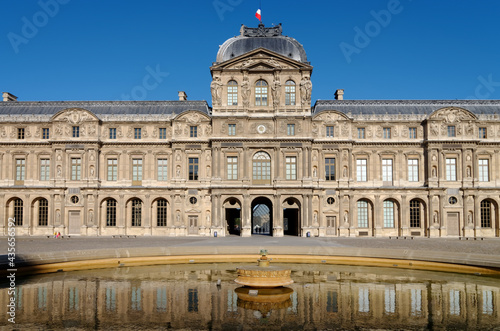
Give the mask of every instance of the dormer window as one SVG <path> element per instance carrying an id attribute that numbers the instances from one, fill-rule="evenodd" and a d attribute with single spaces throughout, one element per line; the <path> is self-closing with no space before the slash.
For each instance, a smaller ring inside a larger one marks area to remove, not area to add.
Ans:
<path id="1" fill-rule="evenodd" d="M 256 83 L 255 88 L 255 106 L 267 106 L 268 104 L 268 85 L 266 81 L 262 80 L 258 80 Z"/>
<path id="2" fill-rule="evenodd" d="M 236 106 L 238 103 L 238 85 L 236 81 L 232 80 L 228 82 L 227 91 L 228 100 L 227 103 L 228 106 Z"/>

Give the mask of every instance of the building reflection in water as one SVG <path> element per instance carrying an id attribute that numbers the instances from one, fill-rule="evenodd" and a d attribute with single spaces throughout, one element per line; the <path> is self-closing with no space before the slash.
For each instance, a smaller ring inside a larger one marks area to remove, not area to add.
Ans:
<path id="1" fill-rule="evenodd" d="M 367 328 L 389 329 L 412 328 L 438 328 L 489 329 L 500 326 L 500 283 L 497 278 L 389 269 L 321 265 L 317 266 L 291 265 L 294 282 L 283 304 L 249 303 L 238 298 L 238 285 L 233 282 L 237 265 L 222 265 L 209 265 L 160 266 L 98 270 L 42 275 L 18 282 L 16 290 L 16 328 L 44 328 L 61 329 L 70 327 L 92 329 L 120 328 L 124 329 L 166 327 L 192 329 L 217 329 L 250 328 L 265 325 L 266 329 L 297 328 L 306 326 L 311 329 L 325 329 L 340 328 L 344 329 Z M 0 305 L 7 306 L 9 298 L 7 287 L 0 290 Z M 9 326 L 8 315 L 3 314 L 0 318 L 0 326 Z M 222 285 L 216 286 L 219 279 Z"/>

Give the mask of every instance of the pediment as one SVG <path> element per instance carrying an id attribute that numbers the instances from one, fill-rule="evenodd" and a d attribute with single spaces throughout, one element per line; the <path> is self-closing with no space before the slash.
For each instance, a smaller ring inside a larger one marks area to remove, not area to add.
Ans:
<path id="1" fill-rule="evenodd" d="M 303 69 L 305 68 L 312 69 L 312 66 L 294 60 L 264 48 L 260 48 L 212 67 L 212 70 L 217 69 L 235 69 L 260 70 L 289 69 Z"/>
<path id="2" fill-rule="evenodd" d="M 447 123 L 459 123 L 465 121 L 475 120 L 478 118 L 474 114 L 467 110 L 462 108 L 454 107 L 448 107 L 442 108 L 437 110 L 430 115 L 428 119 L 441 120 Z"/>
<path id="3" fill-rule="evenodd" d="M 327 123 L 333 123 L 331 122 L 350 120 L 345 114 L 339 111 L 333 110 L 327 110 L 321 112 L 313 117 L 313 120 L 318 121 L 323 121 Z"/>
<path id="4" fill-rule="evenodd" d="M 201 112 L 196 110 L 191 110 L 193 111 L 187 111 L 180 114 L 176 117 L 174 121 L 179 122 L 186 122 L 192 124 L 198 124 L 202 122 L 210 121 L 212 119 L 205 114 Z"/>
<path id="5" fill-rule="evenodd" d="M 86 122 L 99 121 L 99 119 L 91 112 L 85 109 L 81 108 L 69 108 L 63 110 L 59 112 L 53 116 L 52 121 L 67 122 L 71 124 L 76 125 Z"/>

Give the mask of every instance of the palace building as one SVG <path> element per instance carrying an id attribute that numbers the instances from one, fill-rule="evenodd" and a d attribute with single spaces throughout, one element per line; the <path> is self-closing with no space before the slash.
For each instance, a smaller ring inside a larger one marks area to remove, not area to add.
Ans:
<path id="1" fill-rule="evenodd" d="M 221 46 L 211 69 L 212 107 L 205 101 L 189 101 L 183 91 L 175 101 L 82 101 L 22 102 L 10 93 L 3 93 L 4 102 L 0 102 L 0 196 L 1 233 L 7 235 L 7 219 L 15 219 L 17 235 L 34 236 L 54 234 L 92 236 L 132 235 L 143 236 L 225 236 L 229 235 L 316 236 L 346 236 L 499 237 L 500 171 L 500 100 L 344 100 L 344 90 L 337 90 L 334 99 L 311 102 L 311 76 L 313 69 L 301 44 L 293 38 L 283 36 L 281 25 L 269 28 L 261 24 L 257 28 L 241 27 L 240 35 L 229 39 Z"/>

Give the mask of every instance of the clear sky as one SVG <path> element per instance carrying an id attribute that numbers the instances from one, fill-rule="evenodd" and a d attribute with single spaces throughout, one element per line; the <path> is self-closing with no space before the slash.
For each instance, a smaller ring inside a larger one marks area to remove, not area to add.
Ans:
<path id="1" fill-rule="evenodd" d="M 20 101 L 69 100 L 177 100 L 177 91 L 186 91 L 190 100 L 210 100 L 210 66 L 215 59 L 219 47 L 225 40 L 238 34 L 241 24 L 254 27 L 258 25 L 255 13 L 259 6 L 259 0 L 195 0 L 189 1 L 145 0 L 141 1 L 123 0 L 3 0 L 0 15 L 0 91 L 8 91 L 18 96 Z M 345 88 L 345 99 L 500 99 L 500 0 L 467 1 L 459 0 L 404 0 L 328 1 L 262 0 L 262 18 L 267 27 L 282 22 L 284 35 L 292 36 L 304 45 L 309 60 L 313 66 L 313 102 L 318 99 L 333 99 L 335 89 Z"/>

